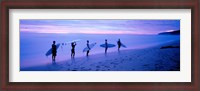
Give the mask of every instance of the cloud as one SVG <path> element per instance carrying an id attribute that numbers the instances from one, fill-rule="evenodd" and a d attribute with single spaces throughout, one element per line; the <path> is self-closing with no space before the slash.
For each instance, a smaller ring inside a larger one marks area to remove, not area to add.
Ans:
<path id="1" fill-rule="evenodd" d="M 98 34 L 155 34 L 168 30 L 176 30 L 180 29 L 180 21 L 178 20 L 29 20 L 25 19 L 27 20 L 20 20 L 20 31 L 32 32 L 39 33 L 79 33 Z"/>

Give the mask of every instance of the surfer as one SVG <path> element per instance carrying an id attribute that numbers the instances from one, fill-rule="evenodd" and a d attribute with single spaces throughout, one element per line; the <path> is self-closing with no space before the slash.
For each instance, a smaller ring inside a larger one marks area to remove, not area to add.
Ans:
<path id="1" fill-rule="evenodd" d="M 89 50 L 88 49 L 86 55 L 87 57 L 89 55 L 89 51 L 90 49 L 89 44 L 89 40 L 87 40 L 87 47 Z"/>
<path id="2" fill-rule="evenodd" d="M 72 46 L 71 53 L 71 57 L 74 58 L 75 54 L 75 50 L 76 42 L 72 42 L 71 45 Z"/>
<path id="3" fill-rule="evenodd" d="M 121 43 L 120 38 L 117 42 L 118 46 L 118 52 L 121 46 Z"/>
<path id="4" fill-rule="evenodd" d="M 57 51 L 56 48 L 55 41 L 53 41 L 52 48 L 52 60 L 55 61 Z"/>
<path id="5" fill-rule="evenodd" d="M 116 46 L 117 45 L 107 43 L 107 39 L 105 39 L 105 43 L 100 45 L 100 47 L 101 47 L 105 48 L 105 54 L 107 54 L 108 47 L 109 48 L 111 48 Z"/>
<path id="6" fill-rule="evenodd" d="M 107 52 L 108 46 L 107 39 L 105 39 L 105 55 Z"/>

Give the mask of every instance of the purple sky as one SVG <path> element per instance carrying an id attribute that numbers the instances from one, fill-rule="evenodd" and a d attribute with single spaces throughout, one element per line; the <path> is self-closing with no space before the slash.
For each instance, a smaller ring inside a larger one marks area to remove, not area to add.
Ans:
<path id="1" fill-rule="evenodd" d="M 43 33 L 76 33 L 95 34 L 156 34 L 162 32 L 177 30 L 180 30 L 180 20 L 27 20 L 29 19 L 23 20 L 24 19 L 20 20 L 20 31 L 26 32 Z"/>

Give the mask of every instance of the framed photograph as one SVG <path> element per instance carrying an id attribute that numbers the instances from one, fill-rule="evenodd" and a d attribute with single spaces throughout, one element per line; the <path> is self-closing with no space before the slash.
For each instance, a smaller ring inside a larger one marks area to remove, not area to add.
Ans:
<path id="1" fill-rule="evenodd" d="M 129 90 L 158 91 L 162 90 L 199 91 L 199 59 L 199 7 L 198 0 L 177 0 L 173 1 L 167 0 L 161 1 L 145 0 L 139 1 L 135 0 L 131 1 L 127 0 L 107 1 L 73 1 L 69 0 L 65 1 L 16 1 L 1 1 L 1 52 L 1 80 L 2 90 L 24 90 L 28 89 L 39 90 L 119 90 Z"/>

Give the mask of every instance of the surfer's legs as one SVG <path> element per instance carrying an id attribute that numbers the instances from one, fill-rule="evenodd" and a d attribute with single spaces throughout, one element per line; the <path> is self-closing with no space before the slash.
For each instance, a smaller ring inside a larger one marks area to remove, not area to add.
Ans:
<path id="1" fill-rule="evenodd" d="M 55 57 L 57 56 L 52 55 L 52 60 L 55 61 Z"/>
<path id="2" fill-rule="evenodd" d="M 72 49 L 71 52 L 71 58 L 74 58 L 75 54 L 75 50 Z"/>
<path id="3" fill-rule="evenodd" d="M 86 56 L 88 56 L 89 55 L 89 51 L 88 50 Z"/>
<path id="4" fill-rule="evenodd" d="M 107 53 L 107 48 L 105 48 L 105 53 Z"/>
<path id="5" fill-rule="evenodd" d="M 120 47 L 122 46 L 118 45 L 118 51 L 120 51 Z"/>
<path id="6" fill-rule="evenodd" d="M 56 54 L 57 53 L 52 53 L 52 60 L 55 60 Z"/>
<path id="7" fill-rule="evenodd" d="M 72 55 L 74 59 L 75 53 L 75 52 L 72 54 Z"/>
<path id="8" fill-rule="evenodd" d="M 76 54 L 72 53 L 71 56 L 71 58 L 74 58 L 74 55 Z"/>
<path id="9" fill-rule="evenodd" d="M 71 53 L 71 58 L 73 58 L 73 53 L 74 53 L 72 48 Z"/>

